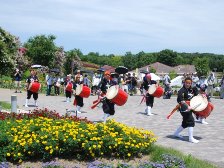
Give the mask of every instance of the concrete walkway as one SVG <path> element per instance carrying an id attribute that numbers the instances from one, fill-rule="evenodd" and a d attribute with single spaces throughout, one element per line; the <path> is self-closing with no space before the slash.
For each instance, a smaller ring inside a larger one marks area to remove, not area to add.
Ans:
<path id="1" fill-rule="evenodd" d="M 206 121 L 210 124 L 204 125 L 197 122 L 194 131 L 194 137 L 201 141 L 197 144 L 194 144 L 187 141 L 188 137 L 188 133 L 187 129 L 182 132 L 182 135 L 184 135 L 185 140 L 180 140 L 173 137 L 172 135 L 176 129 L 176 128 L 180 126 L 182 120 L 181 116 L 178 112 L 173 114 L 173 116 L 168 121 L 166 118 L 167 114 L 176 106 L 176 97 L 173 97 L 170 99 L 155 98 L 154 106 L 152 110 L 153 116 L 148 116 L 144 114 L 145 104 L 143 103 L 139 106 L 142 96 L 129 96 L 126 104 L 122 107 L 116 106 L 116 111 L 115 116 L 111 117 L 118 121 L 128 125 L 153 131 L 158 138 L 157 144 L 167 147 L 170 147 L 181 151 L 186 154 L 190 154 L 198 158 L 203 160 L 207 160 L 221 167 L 224 167 L 224 99 L 212 99 L 212 103 L 214 104 L 214 110 L 211 114 Z M 66 109 L 74 109 L 74 106 L 70 103 L 65 102 L 65 97 L 59 96 L 47 96 L 43 95 L 40 95 L 38 100 L 39 108 L 47 108 L 52 110 L 56 110 L 59 114 L 65 114 Z M 93 110 L 89 107 L 93 104 L 91 103 L 98 97 L 94 96 L 90 96 L 88 99 L 84 99 L 84 106 L 82 109 L 82 114 L 77 114 L 81 117 L 86 117 L 92 121 L 98 121 L 102 118 L 103 114 L 102 109 L 97 107 Z M 30 102 L 30 107 L 26 108 L 23 106 L 26 98 L 26 92 L 20 93 L 16 93 L 12 90 L 6 89 L 0 89 L 0 101 L 5 101 L 10 102 L 11 98 L 11 95 L 17 95 L 18 103 L 19 108 L 25 110 L 30 110 L 34 109 L 33 105 L 34 103 L 32 98 Z M 71 99 L 74 100 L 74 97 Z"/>

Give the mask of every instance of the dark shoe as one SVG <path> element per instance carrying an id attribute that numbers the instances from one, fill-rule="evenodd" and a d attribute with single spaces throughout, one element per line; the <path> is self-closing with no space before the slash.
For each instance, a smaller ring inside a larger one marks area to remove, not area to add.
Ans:
<path id="1" fill-rule="evenodd" d="M 17 91 L 13 92 L 16 93 L 17 93 Z"/>
<path id="2" fill-rule="evenodd" d="M 22 91 L 19 92 L 22 93 Z"/>

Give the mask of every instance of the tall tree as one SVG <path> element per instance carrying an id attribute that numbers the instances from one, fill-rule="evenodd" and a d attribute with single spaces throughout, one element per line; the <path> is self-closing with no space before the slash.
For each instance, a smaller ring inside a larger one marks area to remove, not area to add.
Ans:
<path id="1" fill-rule="evenodd" d="M 210 69 L 209 66 L 209 59 L 207 58 L 197 58 L 194 60 L 194 64 L 198 75 L 201 76 L 207 76 L 208 73 Z"/>
<path id="2" fill-rule="evenodd" d="M 16 66 L 16 54 L 18 50 L 19 46 L 19 44 L 16 37 L 8 32 L 4 30 L 0 27 L 0 75 L 7 75 L 11 74 Z"/>
<path id="3" fill-rule="evenodd" d="M 66 53 L 65 70 L 66 74 L 72 73 L 71 74 L 73 75 L 74 74 L 74 70 L 80 69 L 82 66 L 82 62 L 78 54 L 82 55 L 82 52 L 78 49 L 74 49 L 69 51 Z"/>
<path id="4" fill-rule="evenodd" d="M 54 57 L 53 64 L 54 68 L 59 69 L 60 73 L 60 75 L 63 75 L 64 64 L 65 60 L 65 54 L 64 49 L 63 47 L 59 47 L 55 53 L 55 59 Z"/>
<path id="5" fill-rule="evenodd" d="M 31 60 L 33 64 L 39 64 L 44 66 L 48 66 L 49 68 L 53 68 L 53 61 L 55 57 L 55 52 L 57 51 L 57 47 L 54 42 L 54 40 L 57 38 L 53 35 L 47 35 L 49 36 L 43 35 L 38 35 L 34 37 L 32 37 L 23 45 L 27 48 L 27 52 L 26 54 Z"/>
<path id="6" fill-rule="evenodd" d="M 161 51 L 158 53 L 157 61 L 164 64 L 171 66 L 173 66 L 177 65 L 176 59 L 177 57 L 177 53 L 171 50 L 166 49 Z"/>

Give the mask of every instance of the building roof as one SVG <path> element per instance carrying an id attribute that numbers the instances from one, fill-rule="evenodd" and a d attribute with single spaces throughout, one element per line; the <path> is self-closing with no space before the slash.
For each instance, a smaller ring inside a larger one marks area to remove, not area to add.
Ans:
<path id="1" fill-rule="evenodd" d="M 180 65 L 173 67 L 175 71 L 179 74 L 188 73 L 195 73 L 196 71 L 195 66 L 194 65 L 190 65 L 186 64 L 188 65 Z"/>
<path id="2" fill-rule="evenodd" d="M 138 69 L 140 70 L 144 70 L 148 71 L 151 69 L 149 68 L 154 68 L 156 70 L 156 74 L 167 74 L 171 72 L 171 71 L 175 71 L 178 74 L 191 73 L 195 73 L 196 71 L 195 66 L 193 65 L 180 65 L 173 67 L 163 64 L 159 62 L 155 62 L 155 63 L 145 66 L 141 68 Z"/>
<path id="3" fill-rule="evenodd" d="M 100 68 L 106 71 L 115 72 L 115 68 L 111 66 L 107 65 L 105 65 Z"/>
<path id="4" fill-rule="evenodd" d="M 157 74 L 168 73 L 173 70 L 174 70 L 173 67 L 168 66 L 159 62 L 156 62 L 154 63 L 138 69 L 141 70 L 150 70 L 150 68 L 154 68 L 155 69 Z"/>

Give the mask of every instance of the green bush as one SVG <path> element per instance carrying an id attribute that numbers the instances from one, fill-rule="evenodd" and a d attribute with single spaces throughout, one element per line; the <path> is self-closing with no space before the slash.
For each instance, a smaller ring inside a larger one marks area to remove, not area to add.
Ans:
<path id="1" fill-rule="evenodd" d="M 61 157 L 81 159 L 87 159 L 104 156 L 110 157 L 129 158 L 137 156 L 141 153 L 144 154 L 148 154 L 151 149 L 151 145 L 157 140 L 152 132 L 127 126 L 123 124 L 118 123 L 113 120 L 108 121 L 107 124 L 100 123 L 96 124 L 83 120 L 74 119 L 64 116 L 60 116 L 52 112 L 45 115 L 44 113 L 45 109 L 40 112 L 37 112 L 35 115 L 31 114 L 6 114 L 0 113 L 0 119 L 2 118 L 0 125 L 0 149 L 0 161 L 8 160 L 9 161 L 21 162 L 24 160 L 36 159 L 45 160 L 50 160 L 56 157 Z"/>

